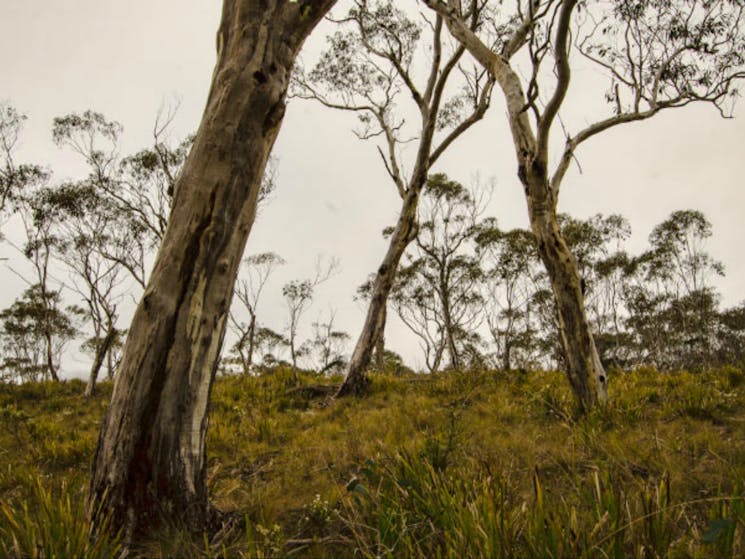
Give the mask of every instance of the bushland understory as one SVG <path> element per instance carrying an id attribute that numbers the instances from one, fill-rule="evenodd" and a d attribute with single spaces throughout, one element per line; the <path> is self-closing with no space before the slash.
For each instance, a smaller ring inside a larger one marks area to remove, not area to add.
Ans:
<path id="1" fill-rule="evenodd" d="M 745 548 L 745 372 L 731 366 L 714 371 L 661 373 L 646 369 L 612 375 L 610 405 L 579 417 L 562 372 L 451 371 L 432 375 L 373 375 L 370 396 L 361 399 L 329 400 L 340 379 L 300 373 L 301 388 L 296 388 L 293 370 L 280 368 L 259 377 L 222 377 L 214 385 L 208 440 L 208 485 L 214 519 L 203 533 L 192 534 L 174 525 L 131 551 L 150 557 L 617 557 L 743 557 Z M 104 384 L 98 397 L 85 401 L 79 381 L 0 386 L 0 554 L 13 557 L 109 557 L 122 546 L 114 525 L 92 542 L 83 512 L 92 452 L 112 386 Z"/>

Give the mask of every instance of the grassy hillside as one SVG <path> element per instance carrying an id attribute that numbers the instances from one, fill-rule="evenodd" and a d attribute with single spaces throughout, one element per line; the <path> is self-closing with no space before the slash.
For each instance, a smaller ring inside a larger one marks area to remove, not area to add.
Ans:
<path id="1" fill-rule="evenodd" d="M 141 547 L 147 556 L 280 557 L 745 557 L 745 373 L 734 368 L 699 374 L 638 371 L 613 377 L 609 408 L 575 419 L 566 380 L 558 373 L 449 372 L 431 376 L 375 377 L 372 396 L 329 403 L 319 383 L 332 381 L 302 375 L 303 388 L 295 388 L 286 369 L 260 378 L 222 378 L 214 386 L 208 446 L 210 495 L 219 513 L 208 534 L 188 535 L 175 526 Z M 0 554 L 39 556 L 109 556 L 117 547 L 116 535 L 89 546 L 82 508 L 87 472 L 110 389 L 107 385 L 93 401 L 83 400 L 81 382 L 0 387 Z"/>

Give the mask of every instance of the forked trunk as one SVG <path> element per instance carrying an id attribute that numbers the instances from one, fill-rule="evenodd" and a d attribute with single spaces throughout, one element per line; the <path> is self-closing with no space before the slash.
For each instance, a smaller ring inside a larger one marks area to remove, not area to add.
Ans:
<path id="1" fill-rule="evenodd" d="M 440 370 L 440 368 L 445 350 L 446 344 L 444 337 L 441 336 L 437 346 L 434 350 L 434 355 L 431 363 L 428 361 L 427 365 L 430 372 L 434 373 Z"/>
<path id="2" fill-rule="evenodd" d="M 390 240 L 387 252 L 376 274 L 366 317 L 362 330 L 349 363 L 345 380 L 335 397 L 350 395 L 361 395 L 366 389 L 370 381 L 366 374 L 369 367 L 376 342 L 382 337 L 385 321 L 387 300 L 393 284 L 400 260 L 409 244 L 416 236 L 416 218 L 417 206 L 420 189 L 411 187 L 407 192 L 398 221 Z"/>
<path id="3" fill-rule="evenodd" d="M 531 207 L 530 217 L 532 229 L 536 239 L 539 254 L 546 267 L 556 301 L 560 335 L 568 378 L 581 408 L 587 411 L 598 404 L 607 402 L 607 377 L 598 354 L 585 309 L 580 277 L 574 256 L 572 255 L 560 230 L 554 209 L 537 212 L 535 207 Z"/>
<path id="4" fill-rule="evenodd" d="M 89 398 L 95 393 L 95 389 L 100 370 L 116 336 L 117 332 L 115 328 L 111 325 L 109 325 L 106 335 L 96 349 L 96 352 L 84 393 L 84 398 Z"/>
<path id="5" fill-rule="evenodd" d="M 205 440 L 208 402 L 225 330 L 226 318 L 241 257 L 253 220 L 265 165 L 284 113 L 286 92 L 295 57 L 305 37 L 334 1 L 321 0 L 309 6 L 278 0 L 224 0 L 221 25 L 218 34 L 218 58 L 204 115 L 182 173 L 175 186 L 171 215 L 147 288 L 135 312 L 93 462 L 88 508 L 94 535 L 105 519 L 125 530 L 126 542 L 133 543 L 167 521 L 168 525 L 203 530 L 207 517 Z"/>

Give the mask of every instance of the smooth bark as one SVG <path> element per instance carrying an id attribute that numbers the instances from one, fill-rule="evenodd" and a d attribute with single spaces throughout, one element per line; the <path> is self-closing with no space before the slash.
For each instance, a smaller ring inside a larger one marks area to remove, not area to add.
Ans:
<path id="1" fill-rule="evenodd" d="M 196 530 L 203 529 L 208 516 L 205 443 L 208 403 L 225 331 L 226 319 L 243 250 L 254 219 L 264 168 L 284 115 L 286 92 L 292 67 L 304 39 L 332 4 L 333 0 L 301 4 L 278 0 L 224 0 L 221 23 L 217 36 L 217 62 L 205 111 L 193 146 L 175 186 L 171 216 L 147 286 L 132 321 L 108 412 L 103 423 L 93 463 L 88 508 L 94 534 L 106 519 L 125 530 L 126 541 L 131 544 L 166 522 Z"/>
<path id="2" fill-rule="evenodd" d="M 567 167 L 560 165 L 552 182 L 548 174 L 548 148 L 551 126 L 566 95 L 570 80 L 568 57 L 569 22 L 577 0 L 566 0 L 557 11 L 556 30 L 554 45 L 557 84 L 541 115 L 537 116 L 535 130 L 531 125 L 527 108 L 531 106 L 523 90 L 519 76 L 511 66 L 507 57 L 491 50 L 463 21 L 458 0 L 425 0 L 426 4 L 444 18 L 450 31 L 490 73 L 499 85 L 505 98 L 518 166 L 518 175 L 525 190 L 531 227 L 537 242 L 539 254 L 547 270 L 556 302 L 562 346 L 566 358 L 567 374 L 581 409 L 588 409 L 607 400 L 607 377 L 599 358 L 585 310 L 577 264 L 560 231 L 556 211 L 559 187 Z M 516 51 L 528 40 L 526 30 L 535 24 L 529 13 L 506 45 L 511 53 Z"/>
<path id="3" fill-rule="evenodd" d="M 375 366 L 379 372 L 383 372 L 385 365 L 385 329 L 387 318 L 387 305 L 382 308 L 383 317 L 382 318 L 382 324 L 376 340 L 375 341 Z"/>

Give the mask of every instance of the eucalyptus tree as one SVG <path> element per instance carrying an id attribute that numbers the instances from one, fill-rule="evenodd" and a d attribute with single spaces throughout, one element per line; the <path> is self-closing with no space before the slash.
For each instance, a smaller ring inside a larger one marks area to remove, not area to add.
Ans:
<path id="1" fill-rule="evenodd" d="M 27 182 L 23 193 L 18 195 L 13 202 L 14 213 L 20 218 L 25 238 L 22 246 L 17 247 L 31 266 L 33 276 L 30 280 L 20 273 L 16 272 L 31 288 L 35 293 L 34 298 L 35 304 L 41 304 L 46 309 L 46 313 L 35 314 L 43 323 L 40 327 L 45 339 L 46 351 L 46 363 L 50 376 L 55 380 L 59 380 L 59 361 L 56 350 L 54 317 L 61 313 L 63 283 L 54 273 L 53 266 L 54 258 L 64 244 L 56 229 L 54 217 L 46 200 L 46 193 L 49 188 L 46 184 L 49 176 L 41 170 L 36 176 L 36 183 Z"/>
<path id="2" fill-rule="evenodd" d="M 69 271 L 68 287 L 82 298 L 87 309 L 86 318 L 90 322 L 93 335 L 85 342 L 84 347 L 90 349 L 93 359 L 85 392 L 85 397 L 90 397 L 94 392 L 99 373 L 121 332 L 117 326 L 118 308 L 128 289 L 125 279 L 125 270 L 119 263 L 107 257 L 109 246 L 118 242 L 116 235 L 121 228 L 120 215 L 95 187 L 93 182 L 85 181 L 78 183 L 66 183 L 44 191 L 45 204 L 55 224 L 55 230 L 61 241 L 54 255 Z"/>
<path id="3" fill-rule="evenodd" d="M 721 262 L 714 260 L 705 250 L 705 244 L 712 235 L 712 225 L 701 211 L 694 210 L 680 210 L 674 212 L 661 223 L 655 226 L 649 237 L 655 270 L 667 285 L 667 289 L 679 296 L 711 288 L 711 277 L 724 275 L 724 268 Z"/>
<path id="4" fill-rule="evenodd" d="M 336 312 L 329 308 L 327 317 L 324 321 L 320 316 L 312 324 L 313 336 L 309 341 L 310 350 L 315 359 L 314 368 L 322 375 L 334 373 L 342 370 L 346 363 L 344 355 L 346 345 L 350 338 L 349 334 L 335 328 L 335 322 Z"/>
<path id="5" fill-rule="evenodd" d="M 0 311 L 0 342 L 3 352 L 3 360 L 0 364 L 1 378 L 16 379 L 22 381 L 59 380 L 58 370 L 61 357 L 65 347 L 77 334 L 77 320 L 81 311 L 75 306 L 64 307 L 60 291 L 43 291 L 38 283 L 30 286 L 7 308 Z"/>
<path id="6" fill-rule="evenodd" d="M 62 306 L 61 293 L 62 285 L 52 274 L 51 266 L 53 255 L 61 243 L 53 228 L 53 221 L 44 202 L 44 192 L 49 180 L 49 173 L 39 165 L 18 163 L 16 159 L 16 150 L 26 116 L 20 113 L 11 106 L 4 104 L 0 106 L 0 215 L 10 211 L 20 219 L 24 240 L 19 246 L 9 239 L 3 239 L 20 252 L 30 265 L 33 277 L 29 278 L 12 268 L 29 286 L 22 297 L 10 309 L 18 324 L 25 324 L 17 331 L 26 330 L 32 332 L 34 339 L 41 340 L 44 346 L 43 355 L 47 373 L 53 380 L 59 380 L 59 350 L 61 341 L 69 339 L 68 329 L 56 327 L 69 320 Z M 27 312 L 22 321 L 18 312 Z M 33 328 L 28 324 L 36 322 Z"/>
<path id="7" fill-rule="evenodd" d="M 442 324 L 438 300 L 435 294 L 428 285 L 421 281 L 420 272 L 423 261 L 409 265 L 401 266 L 392 289 L 390 298 L 395 312 L 406 327 L 417 337 L 419 346 L 423 353 L 424 365 L 430 373 L 440 370 L 445 353 L 446 345 L 445 333 Z M 378 359 L 382 362 L 383 354 L 379 354 Z M 380 362 L 375 364 L 380 368 Z"/>
<path id="8" fill-rule="evenodd" d="M 339 261 L 333 258 L 324 265 L 320 256 L 316 262 L 315 274 L 313 278 L 299 279 L 293 280 L 282 286 L 282 295 L 284 299 L 287 311 L 287 321 L 285 327 L 287 344 L 290 352 L 290 356 L 293 372 L 297 381 L 297 375 L 298 360 L 311 349 L 305 344 L 301 344 L 299 340 L 299 330 L 302 317 L 308 310 L 312 302 L 315 290 L 320 285 L 329 279 L 339 269 Z"/>
<path id="9" fill-rule="evenodd" d="M 483 288 L 484 315 L 490 336 L 496 350 L 497 365 L 506 371 L 516 367 L 529 368 L 536 366 L 541 358 L 536 354 L 537 328 L 533 311 L 533 297 L 543 280 L 533 235 L 529 230 L 521 229 L 502 231 L 492 217 L 480 223 L 475 238 L 476 252 L 484 272 Z"/>
<path id="10" fill-rule="evenodd" d="M 679 365 L 701 367 L 711 359 L 716 345 L 719 299 L 712 285 L 712 279 L 717 276 L 724 276 L 724 266 L 706 251 L 706 243 L 712 234 L 712 225 L 701 212 L 693 210 L 681 210 L 672 213 L 667 219 L 655 227 L 650 235 L 652 250 L 661 264 L 657 272 L 665 276 L 668 283 L 673 285 L 676 295 L 667 312 L 671 328 L 680 342 L 677 346 L 678 350 L 676 357 Z"/>
<path id="11" fill-rule="evenodd" d="M 53 119 L 52 138 L 58 146 L 69 149 L 83 160 L 87 168 L 87 175 L 79 181 L 64 183 L 45 191 L 45 203 L 54 222 L 56 232 L 63 241 L 55 255 L 70 272 L 69 285 L 84 301 L 93 334 L 82 346 L 90 351 L 93 357 L 84 396 L 89 397 L 94 393 L 99 373 L 106 359 L 112 367 L 110 353 L 123 331 L 117 327 L 118 307 L 128 288 L 124 276 L 127 270 L 140 283 L 137 272 L 143 268 L 144 256 L 144 244 L 137 228 L 132 228 L 131 209 L 127 212 L 116 202 L 120 191 L 127 190 L 121 187 L 119 144 L 122 127 L 118 122 L 108 120 L 100 113 L 86 111 L 81 114 L 73 113 Z M 147 192 L 147 185 L 141 184 L 141 192 Z"/>
<path id="12" fill-rule="evenodd" d="M 20 113 L 11 105 L 4 103 L 0 103 L 0 217 L 4 217 L 4 213 L 8 210 L 14 198 L 24 190 L 27 182 L 34 181 L 42 172 L 38 166 L 20 164 L 16 162 L 15 153 L 24 122 L 27 118 L 24 114 Z"/>
<path id="13" fill-rule="evenodd" d="M 625 271 L 628 267 L 629 257 L 622 249 L 622 243 L 629 238 L 631 231 L 628 221 L 622 216 L 615 214 L 605 216 L 597 214 L 586 219 L 578 219 L 565 214 L 559 214 L 558 219 L 561 231 L 571 252 L 576 259 L 582 293 L 585 299 L 585 306 L 602 363 L 619 365 L 625 362 L 625 345 L 628 340 L 623 328 L 623 324 L 626 314 L 623 303 L 623 292 L 625 281 Z"/>
<path id="14" fill-rule="evenodd" d="M 166 227 L 174 181 L 180 170 L 191 142 L 190 137 L 173 147 L 165 138 L 172 116 L 165 119 L 157 118 L 153 130 L 153 145 L 126 157 L 120 154 L 120 138 L 124 128 L 118 122 L 109 120 L 99 112 L 85 111 L 55 118 L 53 126 L 53 139 L 57 145 L 68 149 L 80 157 L 87 166 L 88 174 L 85 181 L 95 192 L 100 201 L 117 214 L 116 233 L 110 236 L 110 242 L 101 247 L 101 255 L 123 267 L 141 288 L 145 288 L 147 261 L 162 239 Z"/>
<path id="15" fill-rule="evenodd" d="M 250 375 L 253 364 L 253 360 L 257 330 L 260 328 L 257 321 L 257 309 L 267 281 L 277 268 L 285 263 L 284 259 L 274 253 L 269 252 L 252 255 L 244 259 L 245 276 L 238 279 L 235 286 L 234 295 L 234 304 L 238 303 L 249 315 L 248 323 L 241 320 L 237 312 L 231 310 L 229 317 L 231 329 L 237 335 L 237 339 L 233 346 L 233 350 L 238 356 L 243 374 Z"/>
<path id="16" fill-rule="evenodd" d="M 265 371 L 267 367 L 275 366 L 281 362 L 285 351 L 288 349 L 288 341 L 282 334 L 275 331 L 270 328 L 259 326 L 256 330 L 254 340 L 254 352 L 261 357 L 261 366 Z"/>
<path id="17" fill-rule="evenodd" d="M 448 368 L 457 369 L 465 364 L 464 354 L 473 355 L 478 343 L 477 331 L 483 317 L 482 308 L 483 302 L 479 287 L 483 276 L 481 266 L 472 246 L 479 219 L 489 195 L 489 187 L 469 189 L 443 174 L 434 174 L 427 179 L 419 209 L 419 225 L 415 239 L 394 289 L 395 307 L 401 319 L 421 340 L 428 358 L 428 369 L 437 370 L 446 354 Z"/>
<path id="18" fill-rule="evenodd" d="M 93 462 L 88 509 L 95 532 L 105 520 L 122 527 L 129 543 L 166 521 L 202 530 L 208 517 L 205 440 L 208 402 L 223 340 L 234 283 L 253 220 L 266 163 L 283 119 L 290 73 L 305 39 L 335 0 L 296 3 L 285 0 L 224 0 L 217 38 L 217 61 L 202 121 L 179 177 L 175 180 L 170 215 L 147 285 L 132 321 Z"/>
<path id="19" fill-rule="evenodd" d="M 628 271 L 633 258 L 624 250 L 619 249 L 607 255 L 595 263 L 593 273 L 594 280 L 588 303 L 589 317 L 595 329 L 596 343 L 603 366 L 612 366 L 627 368 L 632 364 L 631 337 L 626 325 L 629 315 L 629 310 L 624 299 L 628 281 Z"/>
<path id="20" fill-rule="evenodd" d="M 387 250 L 373 280 L 365 322 L 348 365 L 346 378 L 337 395 L 358 394 L 367 386 L 366 374 L 376 343 L 384 334 L 387 302 L 402 255 L 417 235 L 416 218 L 418 201 L 430 170 L 450 145 L 484 116 L 489 103 L 492 83 L 480 68 L 466 69 L 465 48 L 459 45 L 451 49 L 443 36 L 443 20 L 439 15 L 432 18 L 423 15 L 421 24 L 391 0 L 356 0 L 345 18 L 336 21 L 342 27 L 329 37 L 329 47 L 309 74 L 299 71 L 296 77 L 296 96 L 316 100 L 327 107 L 357 113 L 361 126 L 356 135 L 362 139 L 381 139 L 378 152 L 401 200 L 398 220 L 390 236 Z M 467 16 L 469 29 L 475 29 L 482 23 L 481 10 L 475 7 Z M 412 103 L 415 124 L 407 124 L 408 112 L 402 108 L 405 99 Z M 402 150 L 405 145 L 415 154 L 407 172 Z"/>
<path id="21" fill-rule="evenodd" d="M 375 340 L 375 345 L 372 359 L 375 369 L 379 371 L 384 370 L 384 363 L 386 351 L 385 330 L 385 326 L 387 323 L 388 303 L 382 307 L 381 328 Z M 365 301 L 369 308 L 373 288 L 377 275 L 373 273 L 368 276 L 366 281 L 357 288 L 357 293 L 354 300 Z M 386 238 L 392 233 L 390 228 L 383 229 L 383 237 Z M 391 291 L 395 291 L 395 281 Z M 397 276 L 401 273 L 399 269 Z"/>
<path id="22" fill-rule="evenodd" d="M 741 364 L 745 363 L 745 300 L 734 307 L 722 311 L 719 315 L 717 333 L 718 346 L 716 354 L 716 359 L 718 364 Z"/>
<path id="23" fill-rule="evenodd" d="M 667 336 L 666 332 L 668 325 L 665 319 L 665 312 L 673 298 L 665 289 L 665 283 L 656 270 L 656 264 L 651 251 L 647 251 L 631 259 L 624 271 L 625 284 L 623 290 L 623 302 L 629 314 L 624 323 L 631 336 L 629 341 L 632 357 L 631 366 L 650 365 L 660 368 L 667 367 Z"/>
<path id="24" fill-rule="evenodd" d="M 580 145 L 603 132 L 623 124 L 649 119 L 663 111 L 699 102 L 711 104 L 724 116 L 728 115 L 738 81 L 745 77 L 745 28 L 742 24 L 744 4 L 736 0 L 633 0 L 586 2 L 575 0 L 519 0 L 515 12 L 506 13 L 501 2 L 496 10 L 497 19 L 513 30 L 511 39 L 496 48 L 468 25 L 471 2 L 457 0 L 424 0 L 447 24 L 450 31 L 491 74 L 504 94 L 520 180 L 525 190 L 531 226 L 555 296 L 568 377 L 581 407 L 587 409 L 607 399 L 607 376 L 600 361 L 585 308 L 577 265 L 558 226 L 557 211 L 560 188 Z M 567 99 L 572 76 L 573 54 L 608 76 L 609 88 L 598 96 L 610 105 L 609 115 L 566 135 L 564 147 L 555 166 L 551 168 L 550 150 L 558 116 Z M 528 66 L 523 72 L 504 53 L 505 46 L 525 51 Z"/>
<path id="25" fill-rule="evenodd" d="M 625 298 L 630 311 L 628 322 L 638 353 L 638 359 L 662 368 L 671 368 L 699 364 L 712 355 L 716 342 L 718 299 L 712 284 L 713 277 L 725 275 L 723 265 L 711 257 L 706 250 L 706 241 L 712 234 L 711 224 L 701 212 L 693 210 L 680 210 L 673 213 L 653 229 L 649 236 L 650 248 L 630 262 L 627 268 L 627 283 Z"/>

